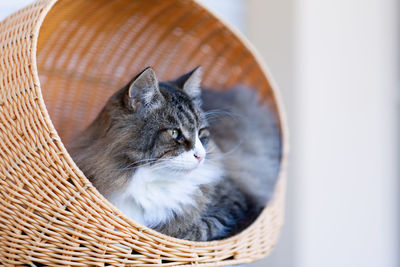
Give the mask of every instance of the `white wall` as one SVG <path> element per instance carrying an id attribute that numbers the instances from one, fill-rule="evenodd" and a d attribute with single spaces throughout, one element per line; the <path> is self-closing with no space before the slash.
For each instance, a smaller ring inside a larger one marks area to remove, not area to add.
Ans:
<path id="1" fill-rule="evenodd" d="M 398 267 L 398 247 L 398 198 L 399 188 L 397 168 L 399 143 L 397 130 L 398 116 L 398 70 L 399 51 L 398 40 L 398 8 L 395 0 L 340 0 L 332 1 L 310 0 L 297 0 L 296 43 L 296 84 L 294 96 L 297 100 L 297 131 L 293 137 L 296 149 L 295 159 L 299 178 L 296 182 L 296 200 L 294 204 L 296 209 L 296 266 L 303 267 L 356 267 Z"/>
<path id="2" fill-rule="evenodd" d="M 33 0 L 0 0 L 0 20 L 2 20 L 7 16 L 25 6 L 33 2 Z"/>
<path id="3" fill-rule="evenodd" d="M 249 0 L 249 37 L 263 55 L 281 89 L 288 114 L 291 142 L 291 158 L 289 172 L 286 221 L 280 243 L 270 257 L 254 266 L 315 267 L 399 267 L 399 188 L 397 163 L 399 159 L 398 125 L 399 119 L 399 50 L 399 7 L 395 0 L 340 0 L 332 1 L 310 0 Z"/>
<path id="4" fill-rule="evenodd" d="M 281 241 L 270 258 L 262 262 L 271 266 L 328 267 L 333 266 L 399 267 L 399 188 L 397 163 L 399 159 L 398 127 L 399 117 L 399 9 L 395 0 L 346 1 L 296 0 L 271 1 L 250 0 L 250 38 L 263 54 L 281 88 L 288 113 L 292 148 L 290 167 L 287 218 Z M 294 39 L 285 35 L 293 30 Z"/>
<path id="5" fill-rule="evenodd" d="M 246 24 L 245 10 L 246 6 L 246 0 L 195 0 L 199 2 L 204 5 L 226 21 L 228 22 L 241 32 L 245 34 L 247 33 Z"/>

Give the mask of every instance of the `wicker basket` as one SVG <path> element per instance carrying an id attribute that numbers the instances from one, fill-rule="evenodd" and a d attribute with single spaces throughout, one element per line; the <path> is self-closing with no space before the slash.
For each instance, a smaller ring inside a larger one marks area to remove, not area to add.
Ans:
<path id="1" fill-rule="evenodd" d="M 265 256 L 273 249 L 282 225 L 285 185 L 284 175 L 281 171 L 273 199 L 256 221 L 240 234 L 220 241 L 206 242 L 192 242 L 169 237 L 147 228 L 126 217 L 103 197 L 91 184 L 71 159 L 64 145 L 93 119 L 111 94 L 145 66 L 152 65 L 163 80 L 175 77 L 199 64 L 204 67 L 204 85 L 223 89 L 239 82 L 258 89 L 264 98 L 274 106 L 280 120 L 284 142 L 283 171 L 286 164 L 286 133 L 284 119 L 269 77 L 259 58 L 246 42 L 207 10 L 195 2 L 187 0 L 40 0 L 7 18 L 0 26 L 0 262 L 5 265 L 35 264 L 56 265 L 171 266 L 184 265 L 218 266 L 252 262 Z"/>

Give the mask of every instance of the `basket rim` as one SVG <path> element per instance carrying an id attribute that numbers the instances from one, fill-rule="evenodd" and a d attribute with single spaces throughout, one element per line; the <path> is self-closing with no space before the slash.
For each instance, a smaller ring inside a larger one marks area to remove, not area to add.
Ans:
<path id="1" fill-rule="evenodd" d="M 273 196 L 269 204 L 276 200 L 279 193 L 285 195 L 286 181 L 285 175 L 287 164 L 287 159 L 289 150 L 288 141 L 288 131 L 286 113 L 284 112 L 283 103 L 277 85 L 270 72 L 259 53 L 246 37 L 222 18 L 196 0 L 190 0 L 196 5 L 205 10 L 225 27 L 232 34 L 233 38 L 237 38 L 249 52 L 253 55 L 256 62 L 270 84 L 272 92 L 272 99 L 277 108 L 277 114 L 280 124 L 282 140 L 282 153 L 279 173 Z M 38 102 L 40 111 L 46 124 L 54 139 L 58 141 L 59 148 L 65 158 L 72 169 L 76 172 L 80 179 L 85 180 L 87 184 L 92 184 L 79 168 L 70 155 L 57 132 L 46 106 L 40 84 L 37 62 L 38 41 L 41 28 L 48 14 L 57 2 L 61 2 L 63 0 L 37 0 L 37 2 L 45 2 L 44 7 L 37 20 L 32 33 L 32 49 L 31 53 L 32 71 L 35 86 L 39 97 Z M 107 199 L 93 186 L 94 191 L 97 197 L 96 201 L 99 201 L 108 206 L 123 220 L 136 228 L 141 229 L 143 233 L 148 234 L 160 239 L 168 240 L 172 243 L 184 245 L 191 247 L 212 247 L 230 244 L 234 245 L 237 239 L 247 234 L 258 220 L 260 220 L 263 214 L 267 212 L 268 205 L 264 208 L 262 212 L 254 222 L 241 232 L 233 236 L 221 240 L 207 241 L 191 241 L 168 236 L 141 224 L 126 215 Z M 246 259 L 237 259 L 233 263 L 247 263 Z"/>

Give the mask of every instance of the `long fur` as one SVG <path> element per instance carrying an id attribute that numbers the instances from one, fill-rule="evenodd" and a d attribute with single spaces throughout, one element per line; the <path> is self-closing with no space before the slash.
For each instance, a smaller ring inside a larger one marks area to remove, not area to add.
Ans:
<path id="1" fill-rule="evenodd" d="M 281 154 L 281 140 L 279 127 L 276 115 L 268 104 L 260 101 L 259 96 L 256 92 L 245 87 L 239 86 L 226 91 L 203 90 L 202 98 L 203 102 L 202 108 L 208 116 L 213 139 L 224 154 L 222 159 L 225 169 L 246 195 L 251 198 L 253 202 L 262 207 L 267 204 L 272 195 L 280 168 Z"/>
<path id="2" fill-rule="evenodd" d="M 98 116 L 88 128 L 76 138 L 69 148 L 74 160 L 99 191 L 129 216 L 141 223 L 165 234 L 184 239 L 201 241 L 220 239 L 236 233 L 248 225 L 258 214 L 271 196 L 279 169 L 280 157 L 280 137 L 277 123 L 272 111 L 259 105 L 256 95 L 245 89 L 237 89 L 223 93 L 198 89 L 201 72 L 199 68 L 173 81 L 159 83 L 152 69 L 147 68 L 110 98 Z M 179 136 L 171 136 L 172 129 L 179 129 Z"/>

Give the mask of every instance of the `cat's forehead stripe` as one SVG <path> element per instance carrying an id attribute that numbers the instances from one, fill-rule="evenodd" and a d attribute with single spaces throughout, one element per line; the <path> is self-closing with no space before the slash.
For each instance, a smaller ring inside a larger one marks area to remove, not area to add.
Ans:
<path id="1" fill-rule="evenodd" d="M 186 116 L 190 114 L 188 113 L 184 113 L 184 112 L 182 113 L 178 113 L 177 116 L 179 117 L 180 127 L 180 128 L 189 130 L 187 131 L 190 132 L 194 132 L 196 128 L 196 124 L 195 126 L 194 121 L 192 122 L 190 122 L 189 118 Z M 192 135 L 185 134 L 185 137 L 186 135 L 188 137 Z"/>
<path id="2" fill-rule="evenodd" d="M 167 83 L 160 83 L 160 89 L 164 92 L 164 96 L 167 101 L 166 110 L 164 110 L 171 115 L 167 117 L 169 123 L 181 126 L 183 125 L 188 126 L 190 125 L 193 131 L 201 125 L 203 121 L 199 113 L 194 104 L 182 90 L 172 86 Z M 171 114 L 174 119 L 172 120 Z"/>
<path id="3" fill-rule="evenodd" d="M 183 108 L 182 109 L 182 113 L 185 117 L 189 124 L 195 124 L 195 118 L 193 114 L 194 113 L 189 112 Z"/>
<path id="4" fill-rule="evenodd" d="M 188 104 L 190 110 L 194 116 L 195 117 L 194 119 L 196 122 L 196 124 L 199 124 L 201 120 L 198 113 L 194 108 L 191 102 L 189 105 Z"/>

